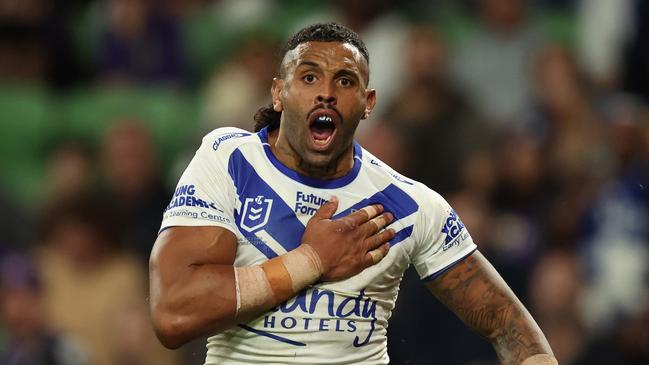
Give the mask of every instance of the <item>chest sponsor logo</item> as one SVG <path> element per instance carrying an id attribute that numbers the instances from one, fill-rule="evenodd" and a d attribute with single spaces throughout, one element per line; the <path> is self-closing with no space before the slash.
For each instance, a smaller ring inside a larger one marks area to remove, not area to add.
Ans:
<path id="1" fill-rule="evenodd" d="M 454 246 L 458 245 L 468 237 L 468 233 L 465 228 L 465 226 L 455 211 L 452 209 L 444 224 L 441 231 L 445 236 L 445 241 L 443 247 L 443 252 Z"/>
<path id="2" fill-rule="evenodd" d="M 247 232 L 253 232 L 265 226 L 268 222 L 273 202 L 273 199 L 268 199 L 261 195 L 254 198 L 245 198 L 241 218 L 240 227 Z"/>
<path id="3" fill-rule="evenodd" d="M 259 328 L 242 327 L 254 332 L 280 341 L 298 346 L 305 346 L 306 344 L 274 334 L 275 330 L 295 330 L 299 332 L 308 331 L 346 333 L 354 334 L 351 345 L 355 347 L 361 347 L 369 343 L 372 335 L 376 328 L 377 314 L 377 301 L 366 295 L 364 288 L 355 296 L 349 296 L 343 297 L 327 289 L 314 288 L 301 292 L 295 297 L 283 303 L 263 317 L 263 321 Z"/>
<path id="4" fill-rule="evenodd" d="M 307 215 L 314 215 L 318 208 L 329 201 L 316 195 L 311 193 L 308 194 L 303 192 L 298 191 L 296 194 L 296 201 L 294 210 L 296 214 L 297 213 Z"/>

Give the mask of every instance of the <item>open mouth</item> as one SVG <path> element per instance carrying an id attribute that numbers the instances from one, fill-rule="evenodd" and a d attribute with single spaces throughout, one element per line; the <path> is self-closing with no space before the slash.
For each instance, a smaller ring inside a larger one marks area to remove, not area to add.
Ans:
<path id="1" fill-rule="evenodd" d="M 310 119 L 310 125 L 309 125 L 312 144 L 315 149 L 319 150 L 323 150 L 329 147 L 335 136 L 337 128 L 338 117 L 335 112 L 328 110 L 319 111 L 314 112 Z"/>

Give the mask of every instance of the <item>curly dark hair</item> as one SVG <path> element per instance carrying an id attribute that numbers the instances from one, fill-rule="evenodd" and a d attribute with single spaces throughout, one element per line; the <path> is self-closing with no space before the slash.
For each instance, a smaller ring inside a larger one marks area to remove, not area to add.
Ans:
<path id="1" fill-rule="evenodd" d="M 349 28 L 334 22 L 328 23 L 319 23 L 308 26 L 300 30 L 291 37 L 282 48 L 282 54 L 283 56 L 288 52 L 294 49 L 299 45 L 311 41 L 348 43 L 356 47 L 369 65 L 369 53 L 364 43 L 360 38 L 358 34 Z M 272 103 L 271 105 L 260 107 L 254 116 L 255 125 L 254 130 L 256 133 L 268 125 L 270 130 L 279 128 L 281 113 L 274 110 Z M 283 76 L 280 70 L 280 77 Z"/>

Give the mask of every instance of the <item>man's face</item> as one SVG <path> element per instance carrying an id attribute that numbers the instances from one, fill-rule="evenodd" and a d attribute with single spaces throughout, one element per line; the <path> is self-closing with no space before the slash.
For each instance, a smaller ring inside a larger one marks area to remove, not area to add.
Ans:
<path id="1" fill-rule="evenodd" d="M 336 163 L 343 153 L 352 147 L 354 133 L 360 120 L 366 118 L 375 104 L 375 91 L 366 88 L 369 70 L 367 63 L 357 48 L 350 44 L 337 42 L 305 42 L 287 53 L 282 64 L 282 78 L 274 80 L 272 89 L 274 109 L 282 112 L 280 138 L 285 138 L 294 152 L 299 156 L 302 164 L 318 167 L 326 167 Z"/>

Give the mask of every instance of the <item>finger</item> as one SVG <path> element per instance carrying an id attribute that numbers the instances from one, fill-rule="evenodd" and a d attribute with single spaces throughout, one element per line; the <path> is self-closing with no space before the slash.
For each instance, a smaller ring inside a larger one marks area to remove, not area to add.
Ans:
<path id="1" fill-rule="evenodd" d="M 340 219 L 345 220 L 351 222 L 354 226 L 358 226 L 366 222 L 375 217 L 379 214 L 383 212 L 383 206 L 379 204 L 371 205 L 365 207 Z"/>
<path id="2" fill-rule="evenodd" d="M 313 218 L 326 219 L 330 219 L 335 213 L 338 207 L 338 197 L 332 196 L 329 201 L 321 206 L 314 214 Z"/>
<path id="3" fill-rule="evenodd" d="M 393 220 L 393 215 L 388 212 L 373 218 L 363 225 L 366 227 L 366 236 L 368 237 L 375 234 L 383 228 Z"/>
<path id="4" fill-rule="evenodd" d="M 366 248 L 369 251 L 375 249 L 385 243 L 392 239 L 396 234 L 394 229 L 387 229 L 369 237 L 365 240 Z"/>
<path id="5" fill-rule="evenodd" d="M 365 257 L 365 262 L 366 266 L 369 266 L 374 265 L 381 261 L 388 253 L 390 247 L 388 243 L 384 243 L 384 244 L 379 247 L 379 248 L 372 250 L 368 252 L 367 253 Z"/>

